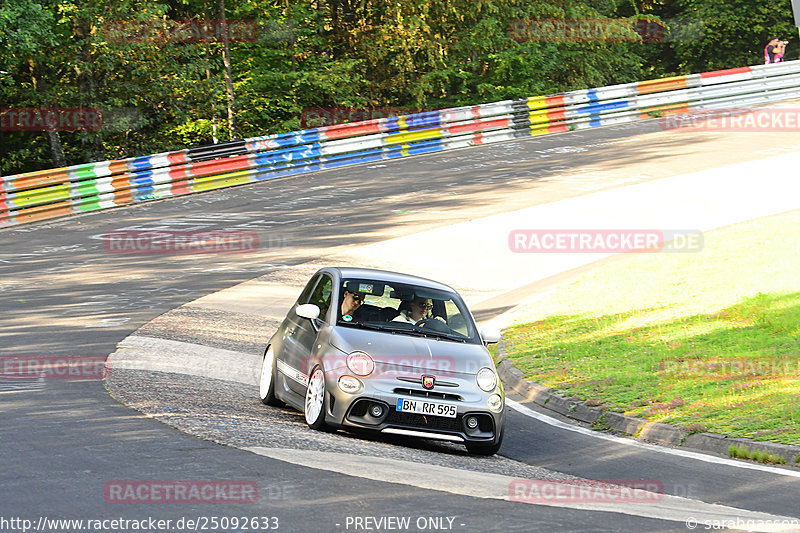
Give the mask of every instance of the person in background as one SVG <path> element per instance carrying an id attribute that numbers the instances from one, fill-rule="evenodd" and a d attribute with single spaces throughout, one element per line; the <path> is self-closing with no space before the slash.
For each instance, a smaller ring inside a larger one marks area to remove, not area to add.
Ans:
<path id="1" fill-rule="evenodd" d="M 783 57 L 787 41 L 780 41 L 778 37 L 771 37 L 768 42 L 764 50 L 765 64 L 769 64 L 781 62 L 783 61 Z"/>

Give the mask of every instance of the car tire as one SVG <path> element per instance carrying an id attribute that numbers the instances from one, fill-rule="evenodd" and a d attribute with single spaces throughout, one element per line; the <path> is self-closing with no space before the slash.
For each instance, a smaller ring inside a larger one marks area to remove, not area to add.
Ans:
<path id="1" fill-rule="evenodd" d="M 307 425 L 312 429 L 317 430 L 327 430 L 325 422 L 325 377 L 321 366 L 316 366 L 310 374 L 305 396 L 304 407 L 304 414 Z"/>
<path id="2" fill-rule="evenodd" d="M 493 444 L 488 445 L 477 443 L 465 443 L 467 450 L 470 454 L 477 455 L 490 456 L 495 454 L 498 452 L 502 445 L 504 430 L 501 429 L 500 435 L 497 441 Z"/>
<path id="3" fill-rule="evenodd" d="M 261 370 L 259 381 L 259 396 L 262 403 L 266 405 L 275 406 L 282 406 L 283 404 L 275 395 L 276 369 L 276 364 L 274 351 L 271 345 L 266 348 L 264 357 L 262 361 Z"/>

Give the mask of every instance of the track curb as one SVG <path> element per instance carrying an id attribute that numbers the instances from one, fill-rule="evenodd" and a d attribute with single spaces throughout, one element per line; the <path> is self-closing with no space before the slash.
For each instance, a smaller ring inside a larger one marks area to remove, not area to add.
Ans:
<path id="1" fill-rule="evenodd" d="M 505 349 L 505 343 L 500 341 L 497 351 L 497 369 L 504 386 L 522 396 L 526 402 L 530 402 L 573 420 L 587 424 L 599 431 L 610 431 L 657 444 L 714 453 L 730 457 L 730 447 L 735 445 L 752 453 L 757 452 L 766 453 L 783 458 L 786 462 L 785 466 L 800 467 L 800 446 L 787 445 L 776 443 L 755 441 L 751 439 L 730 437 L 724 434 L 708 433 L 689 433 L 685 429 L 670 425 L 653 422 L 588 405 L 578 398 L 565 396 L 536 382 L 526 380 L 523 372 L 511 362 Z"/>
<path id="2" fill-rule="evenodd" d="M 116 351 L 109 355 L 107 360 L 112 372 L 117 369 L 130 370 L 140 370 L 182 374 L 217 379 L 250 385 L 257 385 L 262 359 L 251 354 L 180 341 L 145 336 L 134 333 L 118 343 Z"/>

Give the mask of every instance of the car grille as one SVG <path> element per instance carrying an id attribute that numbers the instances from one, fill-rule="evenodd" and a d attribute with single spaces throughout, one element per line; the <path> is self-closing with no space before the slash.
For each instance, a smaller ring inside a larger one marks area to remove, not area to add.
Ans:
<path id="1" fill-rule="evenodd" d="M 461 415 L 455 418 L 451 418 L 436 416 L 428 416 L 415 413 L 409 413 L 399 412 L 392 408 L 384 421 L 389 425 L 403 426 L 415 428 L 422 428 L 441 431 L 461 432 Z"/>
<path id="2" fill-rule="evenodd" d="M 392 391 L 398 395 L 409 396 L 413 396 L 433 399 L 437 399 L 455 401 L 462 401 L 463 399 L 460 395 L 416 389 L 404 388 L 396 388 Z"/>

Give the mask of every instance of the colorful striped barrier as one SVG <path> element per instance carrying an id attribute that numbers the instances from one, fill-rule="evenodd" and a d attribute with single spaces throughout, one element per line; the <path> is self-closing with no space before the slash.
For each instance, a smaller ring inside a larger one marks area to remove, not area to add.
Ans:
<path id="1" fill-rule="evenodd" d="M 226 143 L 152 155 L 0 177 L 0 227 L 200 192 L 280 177 L 362 163 L 436 152 L 551 133 L 616 124 L 693 110 L 749 106 L 800 98 L 800 61 L 770 64 L 567 92 L 562 94 L 482 104 L 270 135 Z"/>

